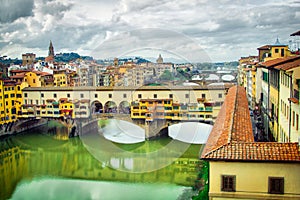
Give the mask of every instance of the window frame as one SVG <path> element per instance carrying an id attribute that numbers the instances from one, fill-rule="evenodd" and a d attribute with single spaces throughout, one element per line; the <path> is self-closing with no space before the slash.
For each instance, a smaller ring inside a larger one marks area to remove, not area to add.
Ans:
<path id="1" fill-rule="evenodd" d="M 271 194 L 284 194 L 284 177 L 268 177 L 268 193 Z"/>
<path id="2" fill-rule="evenodd" d="M 228 192 L 235 192 L 236 190 L 236 176 L 234 175 L 221 175 L 221 191 Z M 231 181 L 232 183 L 229 182 Z"/>

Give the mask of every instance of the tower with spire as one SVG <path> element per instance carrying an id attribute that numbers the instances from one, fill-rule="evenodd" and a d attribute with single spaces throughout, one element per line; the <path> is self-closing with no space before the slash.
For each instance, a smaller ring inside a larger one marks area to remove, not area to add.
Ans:
<path id="1" fill-rule="evenodd" d="M 51 40 L 50 39 L 49 52 L 48 50 L 48 55 L 45 59 L 45 61 L 49 63 L 53 63 L 54 61 L 54 57 L 55 59 L 54 55 L 55 57 L 53 45 Z"/>
<path id="2" fill-rule="evenodd" d="M 53 45 L 51 40 L 50 39 L 49 51 L 48 52 L 48 56 L 53 56 L 54 58 L 54 50 Z"/>

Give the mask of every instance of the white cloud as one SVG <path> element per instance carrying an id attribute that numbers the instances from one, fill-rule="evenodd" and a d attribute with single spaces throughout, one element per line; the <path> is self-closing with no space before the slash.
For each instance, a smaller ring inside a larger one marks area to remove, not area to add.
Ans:
<path id="1" fill-rule="evenodd" d="M 170 51 L 183 51 L 192 60 L 198 59 L 197 54 L 185 52 L 194 48 L 173 37 L 174 35 L 163 35 L 169 31 L 152 31 L 150 36 L 144 31 L 142 36 L 134 35 L 128 37 L 127 33 L 138 32 L 133 30 L 144 30 L 144 28 L 156 28 L 156 30 L 170 30 L 185 35 L 206 52 L 213 61 L 236 60 L 247 52 L 255 53 L 258 46 L 275 42 L 277 35 L 283 43 L 288 43 L 290 34 L 298 30 L 300 26 L 299 15 L 300 4 L 296 1 L 270 0 L 265 1 L 253 0 L 241 0 L 233 2 L 228 0 L 211 1 L 205 0 L 190 0 L 186 1 L 178 0 L 119 0 L 108 1 L 88 0 L 24 0 L 30 4 L 19 11 L 13 1 L 1 0 L 5 3 L 10 2 L 14 14 L 8 16 L 0 12 L 0 54 L 6 54 L 12 57 L 21 56 L 12 53 L 25 49 L 40 52 L 46 52 L 50 40 L 52 40 L 56 51 L 74 51 L 80 53 L 93 53 L 96 47 L 106 45 L 101 57 L 105 55 L 110 57 L 117 52 L 123 52 L 130 47 L 143 45 L 148 46 L 150 41 L 155 48 L 160 48 Z M 17 51 L 11 48 L 21 48 Z"/>

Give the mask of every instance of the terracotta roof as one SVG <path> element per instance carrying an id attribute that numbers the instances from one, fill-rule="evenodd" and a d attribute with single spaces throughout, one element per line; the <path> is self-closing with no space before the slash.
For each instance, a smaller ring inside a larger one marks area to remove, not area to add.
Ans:
<path id="1" fill-rule="evenodd" d="M 296 161 L 300 162 L 300 158 L 298 148 L 298 143 L 280 143 L 274 142 L 270 143 L 264 142 L 253 142 L 249 143 L 233 143 L 227 144 L 219 148 L 218 151 L 214 151 L 209 154 L 204 158 L 209 159 L 219 159 L 247 161 Z"/>
<path id="2" fill-rule="evenodd" d="M 259 50 L 269 50 L 270 49 L 270 45 L 265 45 L 260 47 L 256 48 Z"/>
<path id="3" fill-rule="evenodd" d="M 299 58 L 296 60 L 294 60 L 291 62 L 286 63 L 276 66 L 275 69 L 280 69 L 285 71 L 288 70 L 292 69 L 296 67 L 299 67 L 300 65 L 300 56 L 296 56 Z"/>
<path id="4" fill-rule="evenodd" d="M 274 67 L 277 69 L 277 67 L 275 67 L 283 64 L 286 63 L 294 62 L 295 60 L 299 60 L 300 58 L 300 56 L 288 56 L 290 57 L 280 58 L 279 58 L 271 60 L 261 63 L 261 65 L 267 67 L 267 68 Z"/>
<path id="5" fill-rule="evenodd" d="M 235 86 L 230 88 L 218 116 L 216 121 L 201 155 L 201 159 L 214 160 L 239 161 L 256 161 L 264 162 L 268 161 L 275 162 L 300 162 L 300 155 L 298 143 L 287 143 L 265 142 L 254 142 L 254 139 L 252 131 L 252 127 L 245 89 L 240 86 Z"/>
<path id="6" fill-rule="evenodd" d="M 21 73 L 30 72 L 32 70 L 20 70 L 16 69 L 18 70 L 13 70 L 9 71 L 12 73 Z"/>
<path id="7" fill-rule="evenodd" d="M 25 77 L 25 73 L 20 73 L 13 76 L 11 76 L 8 78 L 15 79 L 20 78 L 24 78 Z"/>

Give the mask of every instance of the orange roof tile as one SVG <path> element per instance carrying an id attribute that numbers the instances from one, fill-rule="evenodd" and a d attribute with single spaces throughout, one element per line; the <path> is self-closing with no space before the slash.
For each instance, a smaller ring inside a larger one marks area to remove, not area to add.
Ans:
<path id="1" fill-rule="evenodd" d="M 265 45 L 260 47 L 256 48 L 259 50 L 269 50 L 270 49 L 270 45 Z"/>
<path id="2" fill-rule="evenodd" d="M 25 77 L 25 73 L 21 73 L 13 76 L 11 76 L 8 78 L 15 79 L 20 78 L 24 78 Z"/>
<path id="3" fill-rule="evenodd" d="M 266 142 L 261 142 L 239 143 L 238 142 L 227 144 L 221 147 L 216 151 L 211 152 L 204 157 L 207 159 L 237 160 L 244 161 L 281 161 L 300 162 L 300 158 L 298 148 L 298 143 L 280 143 L 274 142 L 270 143 Z"/>
<path id="4" fill-rule="evenodd" d="M 212 130 L 200 158 L 207 160 L 216 160 L 239 161 L 259 161 L 264 162 L 268 161 L 277 162 L 300 162 L 300 156 L 299 147 L 297 143 L 255 142 L 252 131 L 252 125 L 250 117 L 246 93 L 243 87 L 239 86 L 235 86 L 230 88 L 218 116 L 214 126 Z"/>
<path id="5" fill-rule="evenodd" d="M 293 62 L 294 61 L 300 59 L 300 56 L 288 56 L 290 57 L 283 58 L 279 58 L 271 60 L 261 63 L 262 66 L 269 67 L 275 67 L 276 69 L 276 66 L 281 65 L 285 63 Z"/>
<path id="6" fill-rule="evenodd" d="M 294 60 L 290 62 L 279 65 L 274 68 L 276 69 L 280 69 L 285 71 L 288 70 L 292 69 L 296 67 L 299 67 L 300 65 L 300 56 L 296 56 L 299 58 L 296 60 Z"/>

